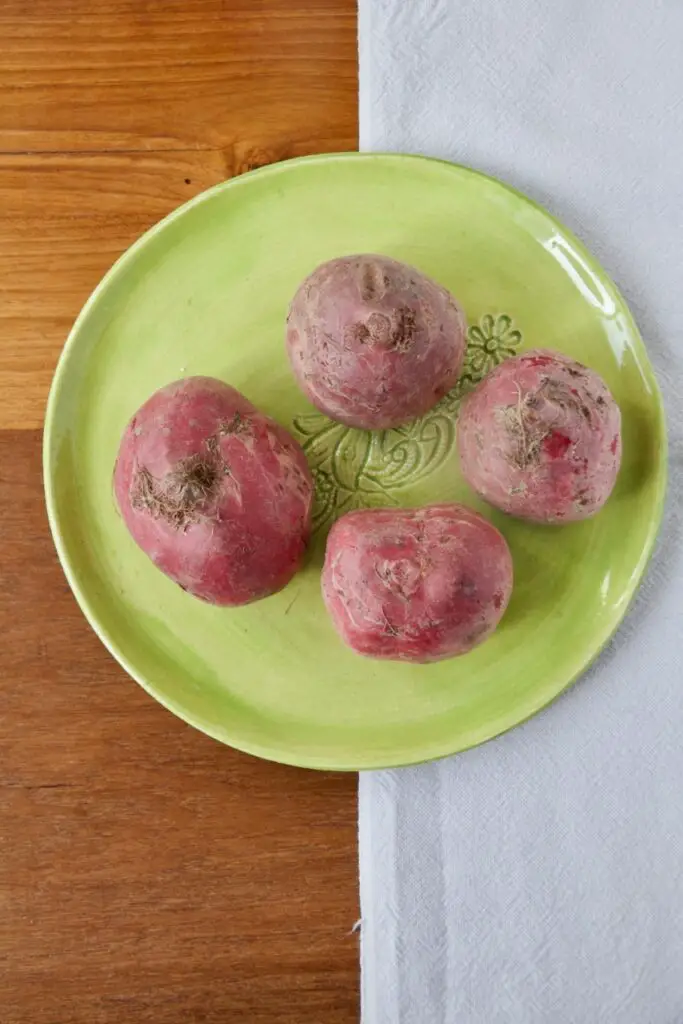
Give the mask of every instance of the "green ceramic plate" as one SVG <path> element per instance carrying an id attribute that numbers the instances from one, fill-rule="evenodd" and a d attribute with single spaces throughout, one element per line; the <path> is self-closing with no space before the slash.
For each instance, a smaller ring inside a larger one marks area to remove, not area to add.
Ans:
<path id="1" fill-rule="evenodd" d="M 607 275 L 562 225 L 517 192 L 466 168 L 409 156 L 347 154 L 290 161 L 231 180 L 195 198 L 147 233 L 115 265 L 86 304 L 66 344 L 54 381 L 47 413 L 44 456 L 47 506 L 56 545 L 70 584 L 92 626 L 130 675 L 177 715 L 223 742 L 264 757 L 315 768 L 361 769 L 412 763 L 463 750 L 520 723 L 558 695 L 601 649 L 624 615 L 650 554 L 661 514 L 665 484 L 665 431 L 660 397 L 644 347 L 627 307 Z M 464 304 L 470 326 L 465 388 L 500 360 L 524 347 L 543 346 L 566 351 L 604 375 L 624 416 L 624 462 L 617 487 L 606 507 L 592 522 L 548 529 L 507 519 L 481 504 L 461 481 L 454 445 L 458 390 L 411 427 L 372 435 L 329 422 L 306 404 L 289 373 L 283 342 L 286 306 L 299 281 L 321 260 L 360 251 L 380 252 L 415 265 L 453 291 Z M 279 595 L 237 610 L 214 609 L 186 595 L 157 571 L 129 538 L 112 502 L 111 476 L 120 435 L 132 412 L 159 386 L 190 374 L 210 374 L 228 381 L 297 434 L 306 449 L 317 483 L 316 536 L 306 569 Z M 468 656 L 430 666 L 375 662 L 355 656 L 339 643 L 324 610 L 318 587 L 325 532 L 335 516 L 358 506 L 461 500 L 479 509 L 504 532 L 514 556 L 517 587 L 497 635 Z"/>

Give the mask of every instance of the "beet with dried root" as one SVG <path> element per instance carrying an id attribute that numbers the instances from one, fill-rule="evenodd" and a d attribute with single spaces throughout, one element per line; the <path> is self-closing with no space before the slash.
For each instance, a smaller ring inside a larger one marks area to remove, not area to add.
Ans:
<path id="1" fill-rule="evenodd" d="M 487 638 L 497 626 L 509 602 L 513 578 L 512 558 L 505 539 L 488 521 L 470 509 L 457 504 L 437 504 L 418 509 L 386 508 L 350 512 L 337 521 L 329 534 L 322 577 L 323 596 L 334 625 L 343 640 L 357 653 L 380 658 L 420 662 L 436 661 L 467 652 Z"/>
<path id="2" fill-rule="evenodd" d="M 363 429 L 382 429 L 398 426 L 426 413 L 458 382 L 466 347 L 466 324 L 462 310 L 447 290 L 412 267 L 379 255 L 359 255 L 334 259 L 319 266 L 301 284 L 292 301 L 287 322 L 287 348 L 293 371 L 304 394 L 326 415 L 345 424 Z"/>
<path id="3" fill-rule="evenodd" d="M 297 571 L 310 534 L 313 484 L 303 451 L 287 431 L 256 409 L 243 395 L 223 382 L 209 377 L 193 377 L 173 383 L 156 392 L 133 416 L 122 439 L 114 473 L 115 496 L 125 523 L 134 539 L 159 569 L 189 593 L 217 605 L 242 605 L 282 589 Z"/>
<path id="4" fill-rule="evenodd" d="M 562 523 L 591 517 L 604 505 L 615 484 L 621 460 L 621 420 L 619 408 L 600 375 L 559 352 L 535 350 L 507 360 L 487 375 L 462 404 L 458 425 L 458 445 L 463 475 L 473 489 L 487 501 L 511 515 L 543 523 Z"/>

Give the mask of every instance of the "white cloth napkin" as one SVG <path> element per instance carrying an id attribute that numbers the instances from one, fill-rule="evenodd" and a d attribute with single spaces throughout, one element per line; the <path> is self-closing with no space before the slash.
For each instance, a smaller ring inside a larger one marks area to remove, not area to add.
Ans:
<path id="1" fill-rule="evenodd" d="M 581 237 L 616 279 L 636 316 L 662 383 L 668 408 L 671 451 L 669 504 L 659 550 L 631 614 L 609 649 L 583 680 L 543 714 L 488 745 L 428 767 L 366 774 L 360 779 L 360 870 L 362 913 L 362 999 L 364 1024 L 683 1024 L 683 546 L 681 538 L 683 395 L 683 1 L 663 0 L 360 0 L 360 137 L 364 149 L 410 151 L 454 159 L 501 177 L 544 204 Z"/>

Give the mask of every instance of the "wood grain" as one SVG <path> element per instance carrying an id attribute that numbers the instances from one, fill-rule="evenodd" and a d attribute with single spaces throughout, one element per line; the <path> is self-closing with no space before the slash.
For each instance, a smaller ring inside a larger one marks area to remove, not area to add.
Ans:
<path id="1" fill-rule="evenodd" d="M 349 934 L 357 915 L 354 777 L 301 772 L 249 759 L 196 733 L 153 702 L 114 663 L 82 618 L 56 560 L 43 510 L 39 433 L 49 382 L 66 333 L 84 300 L 111 263 L 140 233 L 188 197 L 233 174 L 285 156 L 356 146 L 355 0 L 110 0 L 1 0 L 0 5 L 0 410 L 0 503 L 3 537 L 0 577 L 0 1019 L 3 1024 L 216 1024 L 231 1021 L 277 1024 L 347 1024 L 358 1019 L 358 940 Z"/>
<path id="2" fill-rule="evenodd" d="M 53 369 L 68 329 L 86 297 L 112 262 L 139 234 L 186 199 L 225 178 L 263 164 L 304 153 L 355 148 L 357 138 L 355 0 L 315 0 L 306 4 L 275 0 L 181 0 L 175 2 L 72 0 L 0 1 L 0 293 L 0 429 L 39 427 Z"/>

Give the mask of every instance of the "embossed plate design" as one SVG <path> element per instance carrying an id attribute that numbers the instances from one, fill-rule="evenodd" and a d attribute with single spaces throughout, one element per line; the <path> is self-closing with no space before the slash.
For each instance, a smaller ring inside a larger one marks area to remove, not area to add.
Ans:
<path id="1" fill-rule="evenodd" d="M 660 399 L 643 344 L 622 297 L 586 250 L 554 219 L 511 188 L 461 167 L 414 157 L 350 154 L 297 160 L 263 169 L 208 190 L 152 229 L 121 258 L 89 299 L 66 344 L 54 381 L 47 413 L 44 456 L 47 505 L 55 542 L 69 581 L 90 623 L 127 671 L 172 711 L 219 740 L 264 757 L 305 766 L 356 769 L 412 763 L 463 750 L 521 722 L 557 696 L 601 649 L 622 618 L 650 555 L 661 514 L 665 482 L 665 432 Z M 111 473 L 122 429 L 133 411 L 158 386 L 189 374 L 211 374 L 230 382 L 299 436 L 316 475 L 316 531 L 307 566 L 281 594 L 243 609 L 219 610 L 193 600 L 160 574 L 130 540 L 112 502 Z M 428 667 L 362 660 L 342 647 L 325 615 L 318 587 L 326 527 L 342 512 L 357 507 L 460 499 L 485 512 L 505 534 L 513 552 L 517 580 L 511 605 L 495 637 L 466 656 Z M 289 372 L 283 344 L 286 306 L 300 279 L 322 260 L 359 251 L 377 251 L 411 263 L 449 287 L 463 303 L 470 325 L 467 367 L 460 386 L 421 422 L 371 435 L 333 424 L 305 403 Z M 591 522 L 543 529 L 499 516 L 473 497 L 460 478 L 454 444 L 459 397 L 497 361 L 531 345 L 566 351 L 602 373 L 623 409 L 625 459 L 617 487 L 605 510 Z"/>

